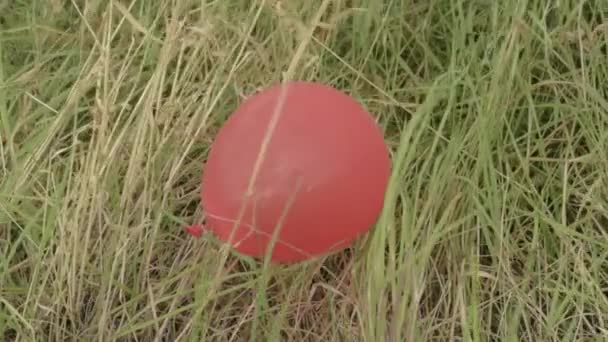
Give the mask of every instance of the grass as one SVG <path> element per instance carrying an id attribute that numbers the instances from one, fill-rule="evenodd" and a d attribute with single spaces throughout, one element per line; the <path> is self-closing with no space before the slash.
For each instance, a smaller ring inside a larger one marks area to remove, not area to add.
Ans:
<path id="1" fill-rule="evenodd" d="M 442 340 L 487 341 L 598 341 L 608 339 L 608 4 L 604 1 L 468 1 L 462 0 L 204 1 L 0 0 L 0 339 L 7 341 L 217 341 L 419 341 Z M 317 260 L 290 266 L 269 265 L 226 251 L 211 235 L 195 241 L 181 229 L 201 217 L 198 193 L 205 155 L 220 125 L 244 97 L 287 76 L 291 78 L 324 81 L 354 96 L 372 112 L 384 130 L 394 165 L 384 210 L 374 230 L 348 250 Z"/>

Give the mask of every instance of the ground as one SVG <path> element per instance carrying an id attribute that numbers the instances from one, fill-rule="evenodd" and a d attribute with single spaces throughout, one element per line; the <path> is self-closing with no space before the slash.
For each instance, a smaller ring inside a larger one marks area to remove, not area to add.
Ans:
<path id="1" fill-rule="evenodd" d="M 325 0 L 285 1 L 0 0 L 0 338 L 4 341 L 451 341 L 588 341 L 608 339 L 608 1 Z M 355 97 L 378 120 L 392 153 L 393 171 L 382 215 L 373 229 L 348 249 L 317 260 L 286 266 L 263 263 L 231 252 L 210 235 L 192 239 L 182 228 L 200 219 L 199 187 L 206 154 L 218 128 L 243 99 L 258 89 L 285 79 L 313 80 L 329 84 Z"/>

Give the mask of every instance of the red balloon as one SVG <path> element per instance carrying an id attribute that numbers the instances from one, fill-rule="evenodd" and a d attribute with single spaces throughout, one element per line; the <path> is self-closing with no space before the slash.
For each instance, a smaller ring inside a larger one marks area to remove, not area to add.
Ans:
<path id="1" fill-rule="evenodd" d="M 239 252 L 255 257 L 263 258 L 269 246 L 274 246 L 271 256 L 273 262 L 295 262 L 339 250 L 347 246 L 373 226 L 381 211 L 390 172 L 390 159 L 381 131 L 372 118 L 354 99 L 328 86 L 311 82 L 297 81 L 273 86 L 247 99 L 229 118 L 219 132 L 211 148 L 203 176 L 201 198 L 209 229 Z M 276 113 L 278 114 L 269 141 L 264 142 Z M 259 156 L 262 160 L 254 173 Z"/>

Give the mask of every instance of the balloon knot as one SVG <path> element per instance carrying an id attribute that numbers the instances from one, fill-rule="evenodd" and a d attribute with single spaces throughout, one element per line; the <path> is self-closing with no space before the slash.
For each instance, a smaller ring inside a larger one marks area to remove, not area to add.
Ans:
<path id="1" fill-rule="evenodd" d="M 185 231 L 194 237 L 198 238 L 201 237 L 206 227 L 200 224 L 192 224 L 194 225 L 190 225 L 184 228 Z"/>

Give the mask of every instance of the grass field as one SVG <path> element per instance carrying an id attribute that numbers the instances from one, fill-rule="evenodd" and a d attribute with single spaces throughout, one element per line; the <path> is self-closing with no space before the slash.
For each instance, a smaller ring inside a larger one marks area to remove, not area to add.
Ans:
<path id="1" fill-rule="evenodd" d="M 608 1 L 373 0 L 159 1 L 128 0 L 0 0 L 0 341 L 605 341 L 608 331 Z M 182 227 L 200 219 L 199 186 L 206 154 L 217 130 L 244 97 L 285 77 L 324 82 L 353 95 L 378 119 L 392 152 L 393 172 L 383 214 L 372 231 L 349 249 L 318 260 L 287 266 L 267 265 L 227 251 L 211 236 L 193 240 Z"/>

